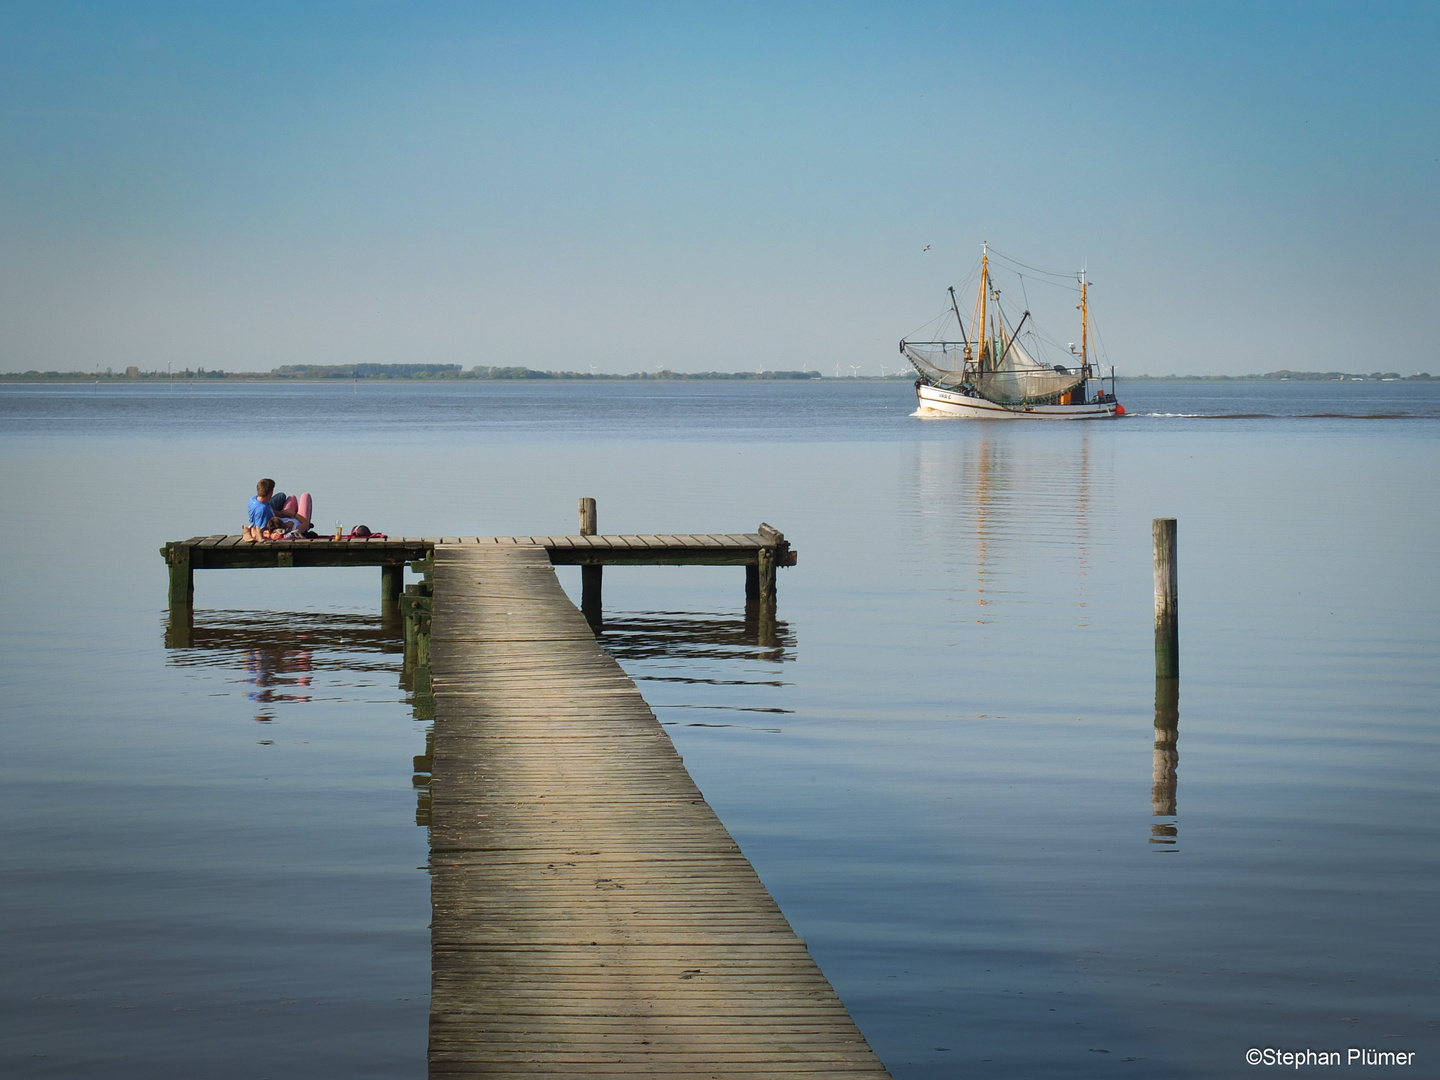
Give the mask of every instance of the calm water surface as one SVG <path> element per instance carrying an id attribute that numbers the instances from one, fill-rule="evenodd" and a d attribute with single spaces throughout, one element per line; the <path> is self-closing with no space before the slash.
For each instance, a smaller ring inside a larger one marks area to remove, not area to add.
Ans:
<path id="1" fill-rule="evenodd" d="M 781 576 L 779 637 L 762 645 L 745 622 L 740 572 L 721 568 L 629 568 L 606 571 L 607 642 L 656 708 L 697 780 L 896 1077 L 1208 1077 L 1241 1073 L 1247 1048 L 1415 1050 L 1418 1075 L 1440 1075 L 1436 910 L 1440 908 L 1440 663 L 1440 387 L 1420 384 L 1122 384 L 1127 420 L 1086 426 L 917 422 L 908 383 L 75 386 L 0 387 L 1 493 L 16 513 L 6 565 L 0 772 L 0 1073 L 24 1077 L 424 1076 L 429 973 L 427 843 L 411 768 L 427 737 L 407 703 L 395 630 L 381 621 L 373 569 L 200 572 L 190 645 L 166 647 L 164 540 L 235 530 L 257 477 L 316 494 L 317 519 L 412 535 L 571 531 L 577 496 L 597 496 L 603 531 L 736 531 L 767 519 L 793 540 L 801 563 Z M 1157 753 L 1151 627 L 1150 518 L 1180 519 L 1182 660 L 1175 759 Z"/>

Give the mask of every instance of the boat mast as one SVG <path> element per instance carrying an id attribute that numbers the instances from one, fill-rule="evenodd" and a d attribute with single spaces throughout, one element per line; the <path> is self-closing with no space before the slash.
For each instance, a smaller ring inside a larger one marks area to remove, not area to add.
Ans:
<path id="1" fill-rule="evenodd" d="M 989 285 L 988 272 L 988 240 L 982 243 L 982 266 L 977 299 L 978 317 L 978 327 L 977 340 L 979 344 L 979 353 L 978 360 L 982 373 L 985 369 L 984 362 L 987 338 L 986 331 L 987 298 Z"/>
<path id="2" fill-rule="evenodd" d="M 1086 279 L 1086 270 L 1082 268 L 1079 276 L 1080 280 L 1080 298 L 1081 302 L 1079 306 L 1082 316 L 1082 340 L 1081 344 L 1082 376 L 1088 378 L 1090 373 L 1090 366 L 1088 360 L 1088 301 L 1087 297 L 1088 283 Z"/>

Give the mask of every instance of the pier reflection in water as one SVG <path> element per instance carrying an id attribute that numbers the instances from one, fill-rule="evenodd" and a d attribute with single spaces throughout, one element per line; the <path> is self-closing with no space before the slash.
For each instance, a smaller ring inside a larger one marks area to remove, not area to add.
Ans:
<path id="1" fill-rule="evenodd" d="M 741 612 L 689 612 L 673 611 L 619 612 L 607 614 L 599 641 L 635 681 L 665 725 L 714 728 L 743 727 L 771 733 L 779 729 L 723 720 L 714 714 L 779 716 L 791 711 L 777 706 L 770 693 L 789 684 L 783 677 L 783 665 L 795 659 L 796 636 L 788 623 L 775 617 L 774 605 L 751 600 Z"/>
<path id="2" fill-rule="evenodd" d="M 337 679 L 344 684 L 365 673 L 401 670 L 399 659 L 378 660 L 379 656 L 401 653 L 403 646 L 397 625 L 390 619 L 374 616 L 262 611 L 195 611 L 186 609 L 171 612 L 166 628 L 167 662 L 174 667 L 233 668 L 249 686 L 244 695 L 258 707 L 254 719 L 264 724 L 275 720 L 279 706 L 309 702 L 318 693 L 336 694 L 337 686 L 321 691 L 316 684 L 316 671 L 338 672 Z"/>
<path id="3" fill-rule="evenodd" d="M 600 638 L 601 644 L 620 662 L 670 658 L 690 660 L 737 660 L 754 659 L 777 663 L 793 658 L 795 638 L 788 624 L 776 618 L 772 606 L 750 601 L 742 614 L 707 612 L 618 612 L 607 616 Z"/>
<path id="4" fill-rule="evenodd" d="M 231 669 L 246 698 L 256 705 L 255 721 L 272 724 L 284 706 L 305 704 L 319 696 L 342 701 L 349 689 L 373 685 L 372 675 L 384 673 L 404 690 L 415 719 L 430 724 L 435 716 L 428 670 L 406 646 L 398 610 L 389 604 L 381 614 L 175 609 L 164 627 L 169 666 Z M 741 612 L 610 612 L 599 635 L 602 644 L 638 681 L 734 687 L 784 685 L 776 666 L 794 658 L 795 635 L 787 623 L 776 618 L 773 605 L 750 601 Z M 426 726 L 424 751 L 412 758 L 412 785 L 417 791 L 416 824 L 429 826 L 433 726 Z M 768 666 L 749 676 L 735 667 L 750 660 Z M 739 711 L 778 713 L 782 709 L 740 707 Z M 705 704 L 670 704 L 669 708 L 713 708 Z M 331 675 L 321 685 L 317 672 Z"/>
<path id="5" fill-rule="evenodd" d="M 403 644 L 398 624 L 381 616 L 350 613 L 172 610 L 165 630 L 169 666 L 234 668 L 252 688 L 246 696 L 267 706 L 311 700 L 317 671 L 344 672 L 352 676 L 364 673 L 401 672 Z"/>

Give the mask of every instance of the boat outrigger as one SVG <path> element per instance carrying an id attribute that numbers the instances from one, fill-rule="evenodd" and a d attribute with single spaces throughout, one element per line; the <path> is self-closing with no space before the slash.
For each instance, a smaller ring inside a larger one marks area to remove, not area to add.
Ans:
<path id="1" fill-rule="evenodd" d="M 1018 335 L 1031 314 L 1027 309 L 1013 328 L 1008 325 L 990 276 L 987 243 L 982 250 L 979 286 L 972 323 L 973 337 L 967 335 L 953 287 L 949 290 L 952 311 L 959 328 L 960 340 L 912 341 L 901 339 L 900 350 L 916 370 L 917 416 L 946 416 L 972 418 L 1073 420 L 1124 416 L 1124 408 L 1115 399 L 1114 366 L 1107 370 L 1091 362 L 1087 280 L 1084 270 L 1078 274 L 1081 320 L 1080 350 L 1070 346 L 1075 365 L 1046 365 L 1033 358 L 1022 346 Z"/>

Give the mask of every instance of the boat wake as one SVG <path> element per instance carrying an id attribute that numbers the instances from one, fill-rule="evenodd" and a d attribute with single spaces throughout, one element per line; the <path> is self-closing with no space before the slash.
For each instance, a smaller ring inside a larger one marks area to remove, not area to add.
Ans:
<path id="1" fill-rule="evenodd" d="M 1335 412 L 1313 413 L 1216 413 L 1209 414 L 1189 413 L 1152 412 L 1139 415 L 1151 418 L 1239 419 L 1343 419 L 1366 420 L 1421 419 L 1436 419 L 1433 415 L 1421 413 L 1391 412 L 1377 413 L 1353 413 Z"/>

